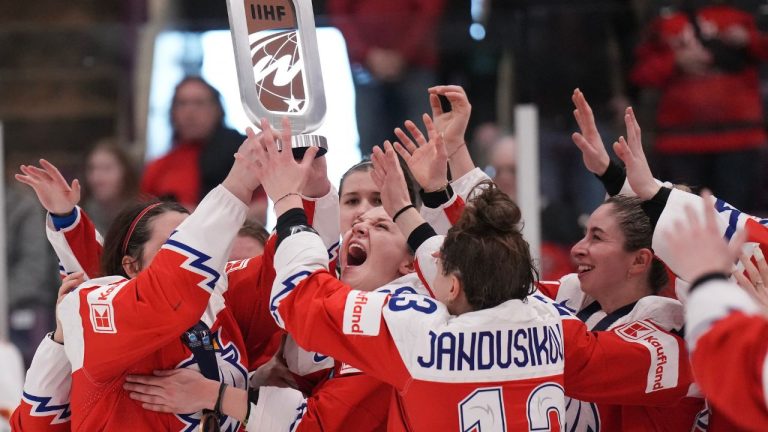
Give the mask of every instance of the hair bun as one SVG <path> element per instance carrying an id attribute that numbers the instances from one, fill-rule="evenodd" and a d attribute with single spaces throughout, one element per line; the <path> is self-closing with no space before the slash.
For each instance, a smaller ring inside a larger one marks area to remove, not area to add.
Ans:
<path id="1" fill-rule="evenodd" d="M 486 180 L 477 185 L 471 199 L 462 216 L 455 226 L 465 232 L 481 236 L 516 233 L 520 234 L 521 213 L 519 207 L 491 181 Z"/>

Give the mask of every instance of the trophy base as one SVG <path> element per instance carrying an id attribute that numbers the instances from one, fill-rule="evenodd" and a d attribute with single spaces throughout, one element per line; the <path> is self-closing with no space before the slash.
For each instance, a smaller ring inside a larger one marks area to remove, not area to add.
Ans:
<path id="1" fill-rule="evenodd" d="M 327 140 L 324 136 L 307 134 L 293 135 L 291 145 L 293 155 L 295 159 L 302 159 L 306 151 L 310 147 L 318 147 L 319 150 L 315 157 L 323 156 L 328 151 Z"/>

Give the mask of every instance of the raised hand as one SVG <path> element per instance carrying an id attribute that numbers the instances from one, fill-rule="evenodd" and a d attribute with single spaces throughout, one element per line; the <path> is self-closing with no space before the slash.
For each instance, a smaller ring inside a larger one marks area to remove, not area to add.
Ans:
<path id="1" fill-rule="evenodd" d="M 437 131 L 430 117 L 424 113 L 423 120 L 429 136 L 429 142 L 413 122 L 409 120 L 405 122 L 405 126 L 414 138 L 416 143 L 400 128 L 395 128 L 395 134 L 402 143 L 394 142 L 394 148 L 407 164 L 414 178 L 425 191 L 431 192 L 444 188 L 447 184 L 447 164 L 448 156 L 443 139 Z"/>
<path id="2" fill-rule="evenodd" d="M 226 188 L 246 204 L 250 204 L 253 191 L 260 185 L 259 174 L 260 168 L 256 160 L 255 155 L 256 148 L 259 144 L 259 137 L 251 128 L 247 128 L 246 133 L 247 137 L 234 156 L 234 162 L 230 171 L 222 184 Z"/>
<path id="3" fill-rule="evenodd" d="M 641 200 L 650 200 L 659 190 L 661 186 L 656 182 L 652 174 L 644 153 L 641 138 L 641 130 L 631 107 L 626 109 L 624 118 L 627 131 L 627 141 L 622 136 L 613 146 L 615 152 L 624 163 L 626 168 L 627 179 L 632 189 Z"/>
<path id="4" fill-rule="evenodd" d="M 280 214 L 289 208 L 278 208 L 278 203 L 291 195 L 298 197 L 300 192 L 304 190 L 312 169 L 312 163 L 318 150 L 316 147 L 310 147 L 305 153 L 301 162 L 295 161 L 291 149 L 291 132 L 290 123 L 287 118 L 283 118 L 282 124 L 283 128 L 280 134 L 281 149 L 276 138 L 275 133 L 265 118 L 261 120 L 262 133 L 260 141 L 260 145 L 256 146 L 255 157 L 260 168 L 261 182 L 267 194 L 275 204 L 275 212 Z"/>
<path id="5" fill-rule="evenodd" d="M 153 411 L 171 413 L 193 413 L 205 409 L 212 409 L 217 398 L 219 382 L 208 379 L 198 372 L 188 369 L 156 370 L 153 376 L 128 375 L 123 388 L 129 392 L 129 397 L 142 403 L 142 407 Z"/>
<path id="6" fill-rule="evenodd" d="M 591 172 L 598 175 L 603 175 L 606 171 L 609 165 L 610 159 L 596 125 L 594 115 L 582 92 L 577 88 L 572 95 L 572 100 L 576 108 L 573 112 L 576 121 L 581 132 L 576 132 L 572 134 L 572 140 L 581 151 L 585 167 Z"/>
<path id="7" fill-rule="evenodd" d="M 768 309 L 768 290 L 765 285 L 768 280 L 768 264 L 759 246 L 754 249 L 755 265 L 748 256 L 742 254 L 739 259 L 749 277 L 745 276 L 743 271 L 740 268 L 733 272 L 733 275 L 739 285 L 759 303 L 764 309 Z"/>
<path id="8" fill-rule="evenodd" d="M 78 180 L 74 179 L 69 185 L 58 169 L 52 164 L 43 158 L 39 160 L 41 168 L 30 165 L 21 165 L 20 170 L 23 174 L 16 174 L 15 179 L 20 182 L 28 185 L 33 188 L 41 205 L 51 214 L 60 215 L 66 215 L 72 212 L 80 199 L 81 193 L 81 188 Z"/>
<path id="9" fill-rule="evenodd" d="M 663 234 L 668 241 L 670 251 L 678 261 L 679 267 L 676 271 L 682 279 L 691 282 L 708 273 L 719 272 L 727 275 L 731 273 L 735 260 L 741 255 L 741 248 L 746 236 L 744 230 L 738 232 L 729 244 L 724 240 L 718 227 L 716 213 L 714 207 L 714 199 L 707 193 L 703 201 L 705 206 L 703 220 L 699 213 L 690 205 L 685 208 L 686 218 L 676 221 L 673 227 L 669 229 Z"/>
<path id="10" fill-rule="evenodd" d="M 372 158 L 371 158 L 374 168 L 371 172 L 371 176 L 375 184 L 380 190 L 382 205 L 390 216 L 394 216 L 398 211 L 411 203 L 406 182 L 395 151 L 392 145 L 389 141 L 385 141 L 383 150 L 378 146 L 373 148 Z"/>
<path id="11" fill-rule="evenodd" d="M 58 306 L 65 296 L 71 292 L 84 282 L 84 272 L 76 272 L 65 276 L 58 291 L 56 305 Z M 56 327 L 53 336 L 53 340 L 58 343 L 63 344 L 64 342 L 63 328 L 59 319 L 57 309 L 56 314 Z"/>
<path id="12" fill-rule="evenodd" d="M 445 86 L 436 86 L 429 89 L 429 96 L 433 119 L 437 131 L 443 135 L 447 154 L 451 156 L 462 147 L 466 145 L 465 136 L 471 113 L 471 107 L 463 87 L 452 85 Z M 451 111 L 447 112 L 443 112 L 438 95 L 446 97 L 450 103 L 451 107 Z"/>

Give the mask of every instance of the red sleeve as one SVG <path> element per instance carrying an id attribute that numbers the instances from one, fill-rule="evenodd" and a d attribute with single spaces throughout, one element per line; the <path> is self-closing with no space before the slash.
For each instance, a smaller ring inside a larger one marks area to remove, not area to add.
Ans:
<path id="1" fill-rule="evenodd" d="M 65 432 L 70 430 L 71 413 L 70 409 L 71 367 L 64 351 L 64 346 L 56 343 L 46 335 L 36 351 L 25 379 L 23 392 L 20 404 L 13 413 L 10 419 L 10 423 L 13 431 L 38 432 Z"/>
<path id="2" fill-rule="evenodd" d="M 88 276 L 91 278 L 99 277 L 101 272 L 100 264 L 103 247 L 98 238 L 98 233 L 93 223 L 84 210 L 80 209 L 81 218 L 80 223 L 76 224 L 73 228 L 65 231 L 64 235 L 74 257 Z"/>
<path id="3" fill-rule="evenodd" d="M 57 411 L 61 411 L 61 407 L 52 405 L 44 408 L 50 408 L 52 412 L 51 415 L 46 417 L 36 416 L 32 414 L 34 407 L 23 400 L 13 413 L 10 419 L 11 432 L 69 432 L 71 424 L 67 405 L 67 418 L 59 423 L 51 420 L 58 418 Z"/>
<path id="4" fill-rule="evenodd" d="M 663 38 L 662 31 L 662 20 L 657 20 L 652 25 L 649 38 L 644 42 L 640 44 L 636 50 L 636 62 L 633 68 L 630 72 L 630 79 L 634 84 L 644 87 L 662 87 L 673 77 L 677 69 L 674 52 L 672 50 Z"/>
<path id="5" fill-rule="evenodd" d="M 324 270 L 319 270 L 300 281 L 287 297 L 282 298 L 279 304 L 279 313 L 284 321 L 286 331 L 305 349 L 324 353 L 339 361 L 347 363 L 401 389 L 410 378 L 381 311 L 389 297 L 383 293 L 352 291 L 349 287 Z M 344 328 L 345 314 L 348 308 L 350 313 L 357 307 L 367 308 L 367 320 L 378 319 L 379 332 L 375 335 L 358 335 L 345 333 Z M 290 285 L 305 274 L 301 272 L 283 281 L 282 286 Z"/>
<path id="6" fill-rule="evenodd" d="M 698 339 L 691 359 L 694 374 L 697 382 L 710 403 L 721 413 L 745 430 L 756 430 L 757 425 L 768 425 L 768 406 L 766 402 L 765 386 L 766 354 L 768 350 L 768 321 L 763 317 L 736 312 L 717 322 L 703 335 Z"/>
<path id="7" fill-rule="evenodd" d="M 539 292 L 540 292 L 550 299 L 555 300 L 557 299 L 557 295 L 561 284 L 557 281 L 539 281 L 536 285 Z"/>
<path id="8" fill-rule="evenodd" d="M 74 295 L 67 296 L 60 306 L 60 315 L 64 326 L 67 352 L 73 365 L 73 372 L 78 369 L 78 361 L 71 353 L 82 346 L 82 367 L 96 380 L 101 381 L 123 372 L 128 366 L 172 341 L 179 338 L 182 333 L 197 322 L 203 314 L 213 289 L 213 284 L 207 285 L 212 280 L 218 279 L 219 275 L 212 270 L 206 275 L 184 269 L 183 264 L 191 258 L 163 248 L 156 256 L 151 265 L 134 279 L 88 288 L 79 289 Z M 73 316 L 77 323 L 72 323 Z"/>
<path id="9" fill-rule="evenodd" d="M 63 299 L 58 308 L 66 340 L 65 349 L 74 373 L 82 368 L 93 381 L 102 381 L 124 372 L 127 367 L 179 337 L 187 329 L 200 320 L 214 290 L 224 292 L 227 279 L 220 277 L 226 262 L 226 254 L 245 216 L 247 206 L 223 187 L 219 186 L 210 192 L 192 215 L 182 222 L 154 257 L 150 265 L 129 281 L 115 276 L 87 282 Z"/>
<path id="10" fill-rule="evenodd" d="M 571 397 L 596 403 L 657 406 L 674 404 L 687 394 L 692 378 L 684 341 L 680 338 L 664 331 L 647 321 L 637 321 L 620 326 L 610 331 L 589 332 L 582 321 L 567 318 L 564 322 L 565 366 L 564 374 L 566 394 Z"/>

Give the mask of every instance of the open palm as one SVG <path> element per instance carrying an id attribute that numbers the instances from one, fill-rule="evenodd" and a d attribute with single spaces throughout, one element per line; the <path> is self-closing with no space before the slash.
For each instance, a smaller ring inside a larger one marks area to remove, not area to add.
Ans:
<path id="1" fill-rule="evenodd" d="M 413 137 L 414 141 L 400 128 L 395 129 L 395 134 L 402 143 L 396 142 L 394 147 L 397 152 L 405 161 L 414 178 L 425 191 L 429 192 L 438 190 L 447 184 L 447 153 L 445 144 L 442 138 L 438 133 L 432 120 L 428 115 L 424 113 L 423 120 L 429 136 L 429 142 L 412 121 L 406 121 L 405 126 Z"/>
<path id="2" fill-rule="evenodd" d="M 42 206 L 51 214 L 66 215 L 72 212 L 80 199 L 81 191 L 80 185 L 77 179 L 73 180 L 69 185 L 58 169 L 52 164 L 44 159 L 40 159 L 40 165 L 42 168 L 30 165 L 21 165 L 20 170 L 23 174 L 16 174 L 15 179 L 20 182 L 28 185 L 33 188 Z"/>

